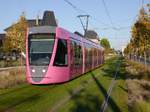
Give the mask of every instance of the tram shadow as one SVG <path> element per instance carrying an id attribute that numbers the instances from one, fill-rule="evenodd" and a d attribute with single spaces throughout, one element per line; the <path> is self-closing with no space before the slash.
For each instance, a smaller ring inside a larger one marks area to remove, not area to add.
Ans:
<path id="1" fill-rule="evenodd" d="M 13 100 L 15 101 L 11 100 L 14 102 L 11 102 L 11 104 L 1 109 L 0 108 L 0 112 L 14 112 L 14 108 L 18 105 L 19 105 L 31 102 L 35 101 L 35 102 L 40 98 L 40 94 L 39 93 L 35 93 L 37 94 L 34 94 L 25 98 L 21 98 L 18 100 Z"/>
<path id="2" fill-rule="evenodd" d="M 82 89 L 81 91 L 76 94 L 75 94 L 72 92 L 71 91 L 69 92 L 72 97 L 71 98 L 72 102 L 73 100 L 73 105 L 70 109 L 69 111 L 72 112 L 99 112 L 100 108 L 99 108 L 101 103 L 103 102 L 99 100 L 98 97 L 98 96 L 92 94 L 87 92 L 85 89 Z"/>
<path id="3" fill-rule="evenodd" d="M 92 77 L 99 89 L 99 92 L 102 93 L 102 94 L 104 97 L 106 99 L 108 95 L 106 90 L 99 81 L 94 75 L 91 71 L 91 73 Z M 108 102 L 109 107 L 111 108 L 112 112 L 121 112 L 121 111 L 118 106 L 115 102 L 111 97 L 109 97 Z M 103 107 L 102 108 L 101 106 L 100 111 L 101 112 L 101 110 Z"/>
<path id="4" fill-rule="evenodd" d="M 70 109 L 70 112 L 101 112 L 101 106 L 103 102 L 103 99 L 105 99 L 107 96 L 107 91 L 102 85 L 92 72 L 90 72 L 91 74 L 92 80 L 94 81 L 98 88 L 98 92 L 99 90 L 100 94 L 102 94 L 104 98 L 102 99 L 99 95 L 94 93 L 94 91 L 92 92 L 88 92 L 87 90 L 87 86 L 89 85 L 86 85 L 83 89 L 78 92 L 74 94 L 74 92 L 73 91 L 69 91 L 70 96 L 72 96 L 71 99 L 73 101 L 73 105 Z M 112 111 L 113 112 L 121 112 L 121 111 L 115 102 L 110 96 L 109 99 L 108 104 Z"/>
<path id="5" fill-rule="evenodd" d="M 117 75 L 116 80 L 123 79 L 121 80 L 126 80 L 126 76 L 127 72 L 125 69 L 126 65 L 127 66 L 124 60 L 121 60 L 121 62 L 116 62 L 118 63 L 107 63 L 107 67 L 101 69 L 103 73 L 104 71 L 105 75 L 104 76 L 112 78 L 114 78 L 114 77 L 116 73 L 117 72 Z M 119 63 L 120 63 L 120 67 L 119 66 Z M 116 70 L 118 69 L 119 70 L 118 71 Z M 118 68 L 116 67 L 119 67 L 119 68 Z"/>

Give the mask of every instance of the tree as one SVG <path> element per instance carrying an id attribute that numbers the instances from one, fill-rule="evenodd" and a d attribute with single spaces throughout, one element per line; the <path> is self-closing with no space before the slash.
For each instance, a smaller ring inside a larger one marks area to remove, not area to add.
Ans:
<path id="1" fill-rule="evenodd" d="M 138 19 L 137 20 L 134 24 L 131 30 L 131 34 L 132 36 L 130 40 L 130 42 L 127 46 L 124 52 L 126 55 L 135 54 L 133 55 L 144 56 L 146 61 L 146 57 L 147 57 L 150 56 L 150 37 L 149 39 L 150 35 L 150 14 L 149 16 L 150 9 L 149 5 L 147 5 L 148 10 L 146 11 L 144 7 L 142 7 L 139 13 Z"/>
<path id="2" fill-rule="evenodd" d="M 11 28 L 9 28 L 6 32 L 6 37 L 4 41 L 4 50 L 7 52 L 11 52 L 9 51 L 15 50 L 19 52 L 25 51 L 25 42 L 26 30 L 28 26 L 26 19 L 24 15 L 22 15 L 21 17 L 20 15 L 19 21 L 15 24 L 13 24 Z"/>
<path id="3" fill-rule="evenodd" d="M 107 38 L 103 38 L 102 40 L 101 38 L 100 45 L 106 49 L 110 49 L 110 44 Z"/>

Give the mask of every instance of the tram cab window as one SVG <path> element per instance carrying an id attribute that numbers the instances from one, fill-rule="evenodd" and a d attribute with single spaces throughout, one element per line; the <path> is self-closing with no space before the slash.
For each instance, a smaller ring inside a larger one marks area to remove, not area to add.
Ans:
<path id="1" fill-rule="evenodd" d="M 67 41 L 63 39 L 59 39 L 58 41 L 56 54 L 54 62 L 54 66 L 67 66 L 68 64 L 68 54 L 67 50 L 68 52 L 67 45 Z"/>

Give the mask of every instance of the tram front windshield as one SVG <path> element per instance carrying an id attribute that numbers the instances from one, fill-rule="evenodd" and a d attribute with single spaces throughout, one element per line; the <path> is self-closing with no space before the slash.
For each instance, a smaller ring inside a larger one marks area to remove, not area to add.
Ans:
<path id="1" fill-rule="evenodd" d="M 29 35 L 29 42 L 28 40 L 29 48 L 29 64 L 31 65 L 40 66 L 44 66 L 49 65 L 53 50 L 54 42 L 55 34 L 31 34 L 33 35 Z"/>

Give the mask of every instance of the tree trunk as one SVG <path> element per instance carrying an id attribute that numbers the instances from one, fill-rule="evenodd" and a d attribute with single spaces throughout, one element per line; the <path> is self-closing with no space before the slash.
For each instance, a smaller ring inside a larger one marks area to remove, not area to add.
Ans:
<path id="1" fill-rule="evenodd" d="M 147 61 L 146 52 L 144 50 L 144 61 L 145 67 L 147 65 Z"/>

